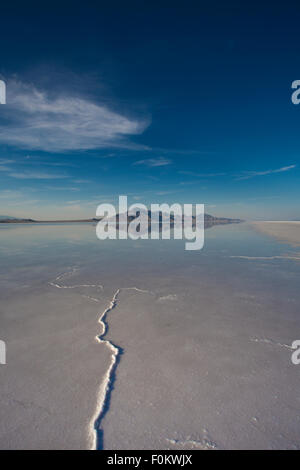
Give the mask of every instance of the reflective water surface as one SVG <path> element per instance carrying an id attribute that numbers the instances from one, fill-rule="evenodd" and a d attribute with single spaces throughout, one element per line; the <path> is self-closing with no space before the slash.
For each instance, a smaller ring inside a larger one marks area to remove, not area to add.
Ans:
<path id="1" fill-rule="evenodd" d="M 259 233 L 247 224 L 216 226 L 205 231 L 205 245 L 202 251 L 184 251 L 184 241 L 128 240 L 99 241 L 92 224 L 50 224 L 36 225 L 0 224 L 0 338 L 7 344 L 7 365 L 0 365 L 0 448 L 99 448 L 116 449 L 153 448 L 157 449 L 196 448 L 299 448 L 299 368 L 291 363 L 291 342 L 300 338 L 299 287 L 300 262 L 296 248 Z M 119 289 L 116 307 L 106 314 L 107 330 L 105 338 L 122 351 L 106 392 L 102 387 L 113 356 L 106 344 L 97 342 L 95 338 L 103 332 L 98 320 Z"/>

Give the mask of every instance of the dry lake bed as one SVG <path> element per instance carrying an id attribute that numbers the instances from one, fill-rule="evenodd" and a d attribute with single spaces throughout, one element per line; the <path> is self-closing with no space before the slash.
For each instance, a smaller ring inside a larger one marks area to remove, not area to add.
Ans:
<path id="1" fill-rule="evenodd" d="M 292 342 L 300 338 L 300 293 L 299 289 L 300 259 L 295 224 L 292 228 L 283 223 L 216 226 L 205 231 L 205 245 L 202 251 L 190 252 L 184 250 L 184 241 L 164 240 L 142 240 L 98 241 L 93 224 L 0 225 L 0 339 L 6 343 L 7 355 L 6 365 L 0 365 L 0 449 L 300 449 L 300 367 L 291 363 Z"/>

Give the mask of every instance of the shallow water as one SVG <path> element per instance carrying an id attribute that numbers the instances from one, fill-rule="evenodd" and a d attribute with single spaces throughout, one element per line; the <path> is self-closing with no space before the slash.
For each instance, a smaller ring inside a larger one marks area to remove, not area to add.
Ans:
<path id="1" fill-rule="evenodd" d="M 295 248 L 258 233 L 246 224 L 213 227 L 205 231 L 205 245 L 202 251 L 184 251 L 184 241 L 130 241 L 98 241 L 93 224 L 0 225 L 0 338 L 7 343 L 7 365 L 0 365 L 0 448 L 89 448 L 95 446 L 96 436 L 98 448 L 116 449 L 153 448 L 159 449 L 194 448 L 299 448 L 299 370 L 291 361 L 291 343 L 300 337 L 299 307 L 300 303 L 299 281 L 300 265 Z M 94 337 L 101 335 L 103 327 L 97 322 L 119 288 L 120 292 L 115 308 L 107 313 L 108 330 L 105 338 L 120 348 L 121 353 L 104 398 L 101 386 L 111 362 L 111 352 L 105 343 L 98 343 Z M 100 411 L 99 431 L 95 433 L 94 424 Z"/>

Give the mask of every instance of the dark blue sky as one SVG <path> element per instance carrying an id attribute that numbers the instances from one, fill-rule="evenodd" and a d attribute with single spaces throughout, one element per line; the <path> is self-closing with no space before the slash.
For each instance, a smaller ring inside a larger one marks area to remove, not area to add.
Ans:
<path id="1" fill-rule="evenodd" d="M 300 4 L 290 2 L 277 6 L 271 3 L 239 2 L 79 2 L 24 2 L 1 6 L 0 54 L 0 77 L 7 83 L 7 104 L 0 107 L 0 214 L 40 217 L 68 217 L 94 215 L 97 203 L 114 200 L 118 194 L 128 194 L 134 202 L 181 202 L 206 203 L 206 211 L 219 215 L 259 218 L 299 218 L 299 147 L 300 107 L 291 103 L 291 83 L 300 77 Z"/>

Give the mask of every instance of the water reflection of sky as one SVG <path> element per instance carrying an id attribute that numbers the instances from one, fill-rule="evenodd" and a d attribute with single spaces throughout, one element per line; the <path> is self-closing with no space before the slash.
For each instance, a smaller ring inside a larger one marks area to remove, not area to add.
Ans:
<path id="1" fill-rule="evenodd" d="M 188 278 L 190 274 L 190 268 L 196 269 L 198 275 L 209 275 L 222 278 L 226 269 L 226 277 L 236 276 L 237 271 L 242 278 L 245 273 L 264 268 L 271 277 L 274 265 L 290 272 L 298 273 L 300 265 L 297 261 L 279 260 L 250 260 L 235 258 L 233 256 L 264 257 L 272 257 L 295 252 L 295 248 L 258 233 L 246 224 L 218 226 L 205 230 L 205 240 L 204 249 L 197 251 L 188 251 L 184 250 L 185 240 L 107 240 L 101 241 L 96 237 L 95 224 L 57 224 L 25 225 L 1 224 L 0 235 L 1 271 L 3 275 L 11 269 L 28 269 L 28 277 L 35 266 L 42 266 L 50 272 L 76 265 L 95 275 L 107 275 L 119 277 L 126 276 L 138 278 L 142 276 L 174 276 L 180 273 Z"/>

